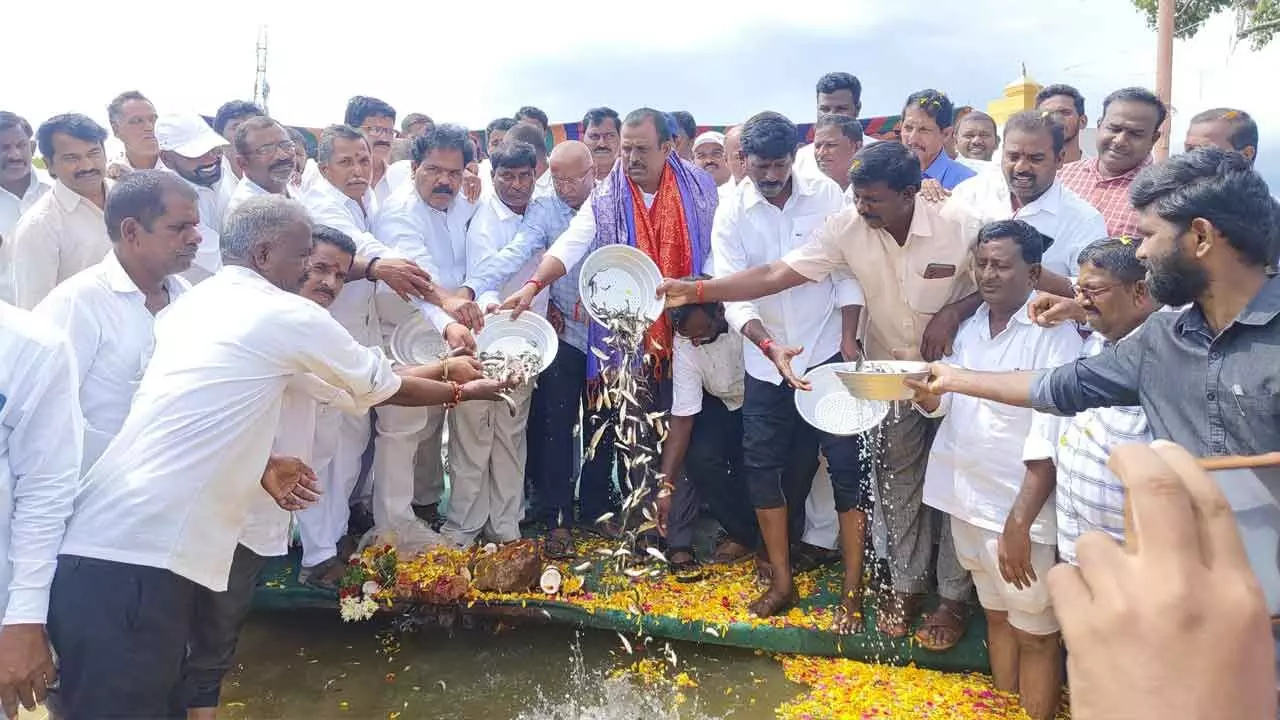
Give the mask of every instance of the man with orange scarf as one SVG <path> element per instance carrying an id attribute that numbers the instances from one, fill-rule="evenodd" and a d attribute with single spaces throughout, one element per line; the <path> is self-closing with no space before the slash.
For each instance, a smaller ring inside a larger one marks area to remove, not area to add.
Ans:
<path id="1" fill-rule="evenodd" d="M 530 281 L 503 302 L 503 309 L 526 310 L 540 290 L 563 276 L 591 251 L 609 244 L 626 244 L 642 250 L 657 264 L 664 277 L 683 277 L 709 270 L 711 229 L 718 198 L 715 182 L 709 174 L 673 153 L 673 122 L 665 113 L 642 107 L 629 113 L 622 124 L 620 158 L 606 179 L 598 185 L 562 235 L 550 247 Z M 648 330 L 646 351 L 654 360 L 651 392 L 652 409 L 667 409 L 670 404 L 670 361 L 673 342 L 671 325 L 665 314 Z M 596 483 L 611 485 L 615 453 L 601 452 L 583 463 L 582 482 L 584 487 Z M 598 391 L 601 366 L 597 353 L 587 352 L 587 395 Z M 588 344 L 608 355 L 603 340 L 607 331 L 597 323 L 588 325 Z M 582 436 L 589 437 L 609 418 L 590 414 Z M 613 447 L 612 430 L 608 430 L 599 447 Z"/>

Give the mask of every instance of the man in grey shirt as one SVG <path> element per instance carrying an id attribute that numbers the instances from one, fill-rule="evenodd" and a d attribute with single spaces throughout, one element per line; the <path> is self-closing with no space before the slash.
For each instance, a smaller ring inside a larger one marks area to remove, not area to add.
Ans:
<path id="1" fill-rule="evenodd" d="M 1056 414 L 1073 414 L 1092 407 L 1142 405 L 1156 438 L 1172 440 L 1199 455 L 1253 455 L 1280 449 L 1280 278 L 1269 278 L 1266 270 L 1280 244 L 1280 207 L 1265 183 L 1241 154 L 1203 147 L 1146 169 L 1132 184 L 1131 201 L 1140 214 L 1141 244 L 1136 254 L 1147 266 L 1151 293 L 1156 301 L 1174 307 L 1191 304 L 1180 312 L 1154 313 L 1135 333 L 1099 354 L 1053 369 L 1034 372 L 984 373 L 933 364 L 930 378 L 916 389 L 933 393 L 956 392 Z M 1080 317 L 1073 301 L 1058 301 L 1054 315 Z M 1036 321 L 1050 321 L 1043 313 Z"/>

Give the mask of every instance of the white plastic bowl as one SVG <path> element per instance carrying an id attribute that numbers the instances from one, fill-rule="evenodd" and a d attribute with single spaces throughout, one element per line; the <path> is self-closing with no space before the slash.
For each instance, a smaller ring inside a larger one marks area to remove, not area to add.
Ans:
<path id="1" fill-rule="evenodd" d="M 438 361 L 448 351 L 448 347 L 441 333 L 419 312 L 415 311 L 396 327 L 389 340 L 388 347 L 392 357 L 398 363 L 404 365 L 419 365 Z"/>
<path id="2" fill-rule="evenodd" d="M 665 302 L 656 296 L 656 291 L 663 278 L 656 264 L 642 251 L 626 245 L 609 245 L 596 250 L 583 260 L 579 277 L 579 293 L 587 313 L 597 322 L 603 324 L 601 311 L 618 312 L 627 310 L 638 313 L 652 322 L 660 318 Z"/>
<path id="3" fill-rule="evenodd" d="M 882 422 L 890 408 L 888 402 L 858 398 L 849 393 L 836 375 L 836 371 L 851 370 L 854 363 L 833 363 L 811 369 L 803 378 L 813 386 L 809 391 L 797 390 L 794 394 L 795 405 L 802 418 L 815 428 L 834 435 L 849 436 L 863 433 L 874 428 Z"/>
<path id="4" fill-rule="evenodd" d="M 910 361 L 864 361 L 862 371 L 856 371 L 854 363 L 843 363 L 847 368 L 836 371 L 837 377 L 850 394 L 856 397 L 869 400 L 887 401 L 908 400 L 914 397 L 914 391 L 903 382 L 907 378 L 923 380 L 929 376 L 928 364 L 924 362 Z"/>
<path id="5" fill-rule="evenodd" d="M 551 364 L 558 350 L 558 338 L 555 330 L 546 319 L 531 311 L 524 312 L 513 321 L 509 310 L 485 317 L 484 327 L 476 336 L 477 349 L 481 352 L 501 352 L 507 355 L 518 354 L 530 349 L 536 351 L 540 356 L 539 373 L 546 370 Z"/>

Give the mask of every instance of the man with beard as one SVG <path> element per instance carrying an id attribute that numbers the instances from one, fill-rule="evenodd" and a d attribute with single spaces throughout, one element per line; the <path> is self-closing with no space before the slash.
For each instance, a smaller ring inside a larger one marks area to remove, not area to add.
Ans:
<path id="1" fill-rule="evenodd" d="M 237 128 L 234 145 L 235 153 L 234 163 L 242 174 L 227 204 L 226 218 L 241 204 L 251 197 L 267 194 L 291 196 L 290 182 L 296 170 L 296 141 L 276 120 L 263 116 L 248 119 Z"/>
<path id="2" fill-rule="evenodd" d="M 142 169 L 157 169 L 160 151 L 157 141 L 155 129 L 158 117 L 155 107 L 145 96 L 135 90 L 122 93 L 112 100 L 107 109 L 109 123 L 113 134 L 125 146 L 122 155 L 112 162 L 108 169 L 108 175 L 114 179 L 125 172 Z"/>
<path id="3" fill-rule="evenodd" d="M 444 123 L 413 142 L 412 180 L 395 191 L 381 209 L 372 230 L 400 256 L 415 261 L 428 271 L 443 294 L 461 288 L 467 275 L 466 232 L 476 207 L 462 194 L 466 168 L 474 159 L 472 146 L 465 128 Z M 383 408 L 377 412 L 373 462 L 373 516 L 375 526 L 413 537 L 431 537 L 414 513 L 419 507 L 424 515 L 436 514 L 445 487 L 441 445 L 446 412 L 440 408 Z M 388 341 L 395 328 L 418 311 L 425 315 L 451 349 L 475 347 L 471 327 L 481 327 L 481 313 L 473 302 L 446 296 L 444 309 L 431 305 L 411 305 L 392 295 L 380 291 L 376 298 L 382 338 Z M 340 576 L 343 562 L 337 560 L 327 569 Z M 306 565 L 325 559 L 322 555 L 309 554 Z M 339 537 L 342 527 L 336 523 L 331 529 L 333 539 Z M 329 558 L 333 558 L 332 548 L 325 548 Z"/>
<path id="4" fill-rule="evenodd" d="M 575 547 L 569 529 L 573 524 L 574 436 L 572 429 L 578 422 L 585 382 L 587 326 L 578 294 L 578 266 L 552 284 L 546 316 L 559 333 L 561 345 L 551 366 L 539 375 L 530 410 L 528 452 L 526 466 L 534 492 L 533 514 L 551 530 L 545 549 L 551 557 L 572 556 Z M 471 276 L 466 282 L 484 293 L 511 277 L 510 285 L 527 276 L 549 246 L 566 230 L 574 216 L 586 201 L 596 183 L 592 154 L 582 142 L 568 141 L 557 145 L 550 155 L 550 171 L 555 183 L 555 196 L 533 200 L 513 241 L 483 263 L 482 272 Z M 583 481 L 581 488 L 581 517 L 588 522 L 609 511 L 609 488 Z"/>
<path id="5" fill-rule="evenodd" d="M 384 201 L 394 189 L 387 173 L 392 140 L 394 139 L 396 112 L 392 106 L 376 98 L 361 96 L 355 96 L 348 101 L 343 124 L 359 129 L 369 143 L 372 161 L 369 180 L 369 186 L 378 201 Z"/>
<path id="6" fill-rule="evenodd" d="M 1000 142 L 996 124 L 993 118 L 986 113 L 972 109 L 961 117 L 957 123 L 955 135 L 958 155 L 956 160 L 976 171 L 984 168 L 986 163 L 992 160 Z"/>
<path id="7" fill-rule="evenodd" d="M 827 114 L 820 117 L 814 127 L 813 155 L 822 173 L 835 182 L 845 194 L 845 205 L 852 204 L 852 194 L 850 188 L 850 172 L 854 156 L 863 147 L 863 134 L 861 124 L 853 117 L 842 115 Z"/>
<path id="8" fill-rule="evenodd" d="M 785 257 L 697 284 L 667 279 L 660 289 L 670 307 L 696 302 L 756 300 L 809 283 L 828 283 L 833 274 L 850 275 L 864 290 L 867 319 L 866 358 L 879 361 L 918 357 L 925 327 L 938 309 L 974 293 L 971 246 L 978 228 L 969 218 L 953 219 L 949 209 L 916 199 L 922 175 L 918 157 L 900 143 L 877 143 L 864 148 L 855 158 L 851 182 L 855 197 L 854 209 L 833 215 L 810 241 L 789 252 Z M 940 601 L 914 639 L 927 649 L 943 651 L 957 644 L 965 631 L 966 602 L 971 586 L 967 572 L 958 564 L 945 523 L 936 523 L 934 513 L 923 508 L 921 498 L 927 454 L 936 423 L 904 408 L 890 413 L 879 429 L 883 437 L 876 459 L 879 496 L 886 518 L 894 590 L 885 595 L 877 612 L 877 630 L 894 640 L 906 637 L 922 608 L 923 597 L 936 573 Z M 846 562 L 846 581 L 855 582 L 849 573 L 849 543 L 862 538 L 844 527 L 856 524 L 860 511 L 849 506 L 847 499 L 837 498 Z M 788 360 L 801 349 L 769 346 L 772 355 L 782 359 L 775 367 L 793 388 L 810 390 Z M 856 357 L 848 329 L 858 327 L 861 317 L 860 307 L 843 307 L 841 346 L 845 357 Z M 930 570 L 930 556 L 940 529 L 937 570 Z M 849 485 L 831 468 L 834 485 Z M 850 628 L 861 619 L 846 615 Z"/>
<path id="9" fill-rule="evenodd" d="M 693 154 L 692 143 L 697 134 L 697 124 L 692 114 L 686 111 L 675 111 L 670 113 L 676 124 L 676 132 L 674 138 L 675 150 L 678 156 L 687 161 L 693 162 Z"/>
<path id="10" fill-rule="evenodd" d="M 567 228 L 547 251 L 532 278 L 517 292 L 506 298 L 501 307 L 519 312 L 529 309 L 535 297 L 549 284 L 562 278 L 592 250 L 619 243 L 642 250 L 653 260 L 665 277 L 682 277 L 704 271 L 710 259 L 710 235 L 719 195 L 711 176 L 675 155 L 666 115 L 649 107 L 630 112 L 621 126 L 621 161 L 615 164 L 605 182 L 599 183 Z M 655 371 L 646 377 L 652 399 L 645 410 L 655 410 L 669 404 L 670 365 L 673 336 L 669 320 L 663 316 L 651 326 L 643 343 L 645 352 L 654 357 Z M 596 353 L 607 354 L 606 329 L 597 323 L 588 323 L 586 363 L 587 391 L 593 404 L 602 389 L 601 375 L 602 365 Z M 617 454 L 605 450 L 584 463 L 581 482 L 609 487 Z M 584 423 L 583 436 L 591 437 L 597 426 L 608 424 L 603 413 L 595 413 Z M 613 438 L 606 429 L 600 447 L 613 448 Z M 612 535 L 618 526 L 605 523 L 601 530 Z"/>
<path id="11" fill-rule="evenodd" d="M 201 117 L 194 113 L 167 113 L 157 122 L 156 131 L 161 152 L 160 158 L 165 168 L 175 173 L 190 185 L 199 198 L 200 220 L 199 231 L 203 241 L 192 267 L 182 275 L 194 284 L 210 277 L 222 267 L 219 240 L 226 208 L 236 184 L 234 178 L 223 173 L 223 138 L 213 131 Z"/>
<path id="12" fill-rule="evenodd" d="M 1004 144 L 999 166 L 986 169 L 974 178 L 957 186 L 951 195 L 950 202 L 962 204 L 984 223 L 1013 218 L 1023 220 L 1055 241 L 1042 258 L 1043 268 L 1065 278 L 1074 276 L 1078 268 L 1077 254 L 1090 243 L 1107 236 L 1107 228 L 1099 212 L 1057 181 L 1057 171 L 1061 167 L 1064 139 L 1061 124 L 1042 111 L 1029 110 L 1012 115 L 1004 126 Z"/>
<path id="13" fill-rule="evenodd" d="M 62 114 L 45 121 L 37 130 L 37 144 L 51 175 L 58 178 L 52 190 L 36 201 L 22 216 L 14 232 L 12 253 L 14 293 L 17 306 L 32 309 L 60 282 L 102 260 L 112 247 L 104 222 L 103 210 L 111 183 L 105 176 L 107 162 L 104 144 L 108 133 L 89 117 L 78 114 Z"/>
<path id="14" fill-rule="evenodd" d="M 155 317 L 191 288 L 180 275 L 191 266 L 201 242 L 197 196 L 188 183 L 169 172 L 140 170 L 131 172 L 114 185 L 108 196 L 104 220 L 114 248 L 103 261 L 60 284 L 33 310 L 66 332 L 72 344 L 79 373 L 79 394 L 85 422 L 83 470 L 89 470 L 124 423 L 154 338 Z"/>
<path id="15" fill-rule="evenodd" d="M 597 181 L 607 177 L 618 157 L 620 138 L 620 118 L 616 111 L 608 107 L 597 107 L 587 111 L 582 119 L 581 130 L 583 141 L 591 152 Z"/>
<path id="16" fill-rule="evenodd" d="M 1065 139 L 1063 164 L 1076 162 L 1084 158 L 1080 143 L 1080 131 L 1086 127 L 1088 119 L 1085 113 L 1085 98 L 1075 87 L 1063 84 L 1054 84 L 1043 88 L 1037 95 L 1035 101 L 1036 105 L 1035 109 L 1053 115 L 1064 128 Z"/>
<path id="17" fill-rule="evenodd" d="M 1131 186 L 1131 196 L 1138 213 L 1141 242 L 1135 255 L 1147 266 L 1149 290 L 1155 302 L 1174 307 L 1192 303 L 1183 311 L 1154 313 L 1129 336 L 1093 356 L 1050 370 L 994 374 L 972 372 L 937 363 L 931 366 L 931 377 L 921 387 L 933 393 L 956 392 L 1051 413 L 1072 414 L 1099 407 L 1142 405 L 1154 436 L 1180 444 L 1198 456 L 1253 455 L 1280 450 L 1280 427 L 1274 421 L 1275 369 L 1280 361 L 1280 278 L 1268 278 L 1266 268 L 1280 231 L 1280 206 L 1244 156 L 1210 147 L 1173 157 L 1140 173 Z"/>
<path id="18" fill-rule="evenodd" d="M 44 171 L 34 167 L 32 160 L 36 144 L 31 126 L 24 118 L 10 112 L 0 111 L 0 301 L 15 303 L 13 249 L 15 243 L 14 232 L 21 216 L 52 188 L 53 182 Z"/>
<path id="19" fill-rule="evenodd" d="M 1136 86 L 1118 90 L 1108 95 L 1103 104 L 1103 115 L 1097 127 L 1097 158 L 1088 158 L 1064 165 L 1058 175 L 1064 186 L 1095 207 L 1102 215 L 1107 225 L 1108 236 L 1138 236 L 1138 214 L 1130 201 L 1129 190 L 1138 173 L 1151 162 L 1151 151 L 1160 136 L 1160 129 L 1167 115 L 1165 104 L 1150 91 Z"/>
<path id="20" fill-rule="evenodd" d="M 843 72 L 831 72 L 822 76 L 817 83 L 816 92 L 817 118 L 827 115 L 841 115 L 857 119 L 860 112 L 862 87 L 860 80 L 852 74 Z M 822 174 L 815 157 L 815 147 L 810 144 L 798 149 L 796 156 L 796 170 L 803 173 Z M 736 172 L 734 177 L 740 177 Z"/>
<path id="21" fill-rule="evenodd" d="M 933 89 L 926 89 L 910 94 L 904 105 L 901 118 L 901 140 L 917 157 L 924 172 L 924 177 L 935 181 L 946 191 L 977 174 L 973 170 L 951 159 L 944 150 L 945 141 L 954 134 L 953 119 L 954 107 L 952 102 L 945 94 Z"/>
<path id="22" fill-rule="evenodd" d="M 769 589 L 748 607 L 756 617 L 768 617 L 788 609 L 796 600 L 792 575 L 792 543 L 800 541 L 804 524 L 804 505 L 819 465 L 819 448 L 827 459 L 835 491 L 835 507 L 842 532 L 846 577 L 833 630 L 844 635 L 861 630 L 861 565 L 869 485 L 867 474 L 859 460 L 860 440 L 821 434 L 802 421 L 794 408 L 794 386 L 782 382 L 798 373 L 840 359 L 843 307 L 858 308 L 863 301 L 856 281 L 823 282 L 752 302 L 734 302 L 725 307 L 729 325 L 758 348 L 744 351 L 746 375 L 743 403 L 744 475 L 763 538 L 762 575 L 769 579 Z M 749 181 L 738 186 L 731 202 L 717 212 L 713 240 L 716 272 L 726 276 L 774 261 L 811 240 L 829 215 L 838 213 L 843 204 L 838 186 L 824 176 L 797 175 L 794 171 L 795 125 L 777 113 L 761 113 L 743 124 L 743 148 Z M 678 563 L 679 552 L 672 551 L 671 562 Z"/>
<path id="23" fill-rule="evenodd" d="M 734 187 L 729 182 L 731 175 L 729 168 L 725 160 L 724 141 L 724 135 L 716 131 L 709 131 L 701 134 L 694 140 L 692 148 L 694 164 L 711 174 L 723 196 L 724 189 Z"/>

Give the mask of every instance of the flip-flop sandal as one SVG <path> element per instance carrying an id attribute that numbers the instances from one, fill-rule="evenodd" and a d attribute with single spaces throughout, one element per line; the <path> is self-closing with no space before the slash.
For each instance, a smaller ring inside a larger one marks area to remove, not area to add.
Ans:
<path id="1" fill-rule="evenodd" d="M 736 564 L 752 557 L 754 550 L 746 546 L 731 540 L 726 540 L 717 545 L 711 557 L 712 564 Z M 730 546 L 734 546 L 742 550 L 735 554 L 724 549 Z"/>
<path id="2" fill-rule="evenodd" d="M 877 605 L 876 612 L 876 626 L 879 633 L 893 640 L 900 640 L 910 635 L 910 628 L 919 612 L 924 599 L 924 595 L 918 594 L 901 593 L 892 591 L 883 595 Z M 895 621 L 901 617 L 901 632 L 890 632 L 884 628 L 887 621 Z"/>
<path id="3" fill-rule="evenodd" d="M 696 582 L 703 579 L 704 575 L 701 565 L 697 560 L 691 548 L 679 547 L 668 549 L 669 570 L 678 582 L 687 583 Z M 688 559 L 679 561 L 670 560 L 671 558 L 681 554 L 687 555 Z"/>
<path id="4" fill-rule="evenodd" d="M 941 599 L 937 608 L 926 617 L 922 625 L 915 634 L 914 638 L 920 646 L 932 652 L 944 652 L 955 647 L 963 637 L 966 630 L 967 612 L 962 604 Z M 938 630 L 954 633 L 953 639 L 949 642 L 932 643 L 932 638 Z"/>
<path id="5" fill-rule="evenodd" d="M 300 570 L 298 580 L 301 585 L 334 593 L 340 591 L 341 575 L 336 580 L 330 581 L 324 579 L 336 565 L 342 565 L 337 558 L 331 558 L 312 568 L 304 568 Z"/>

